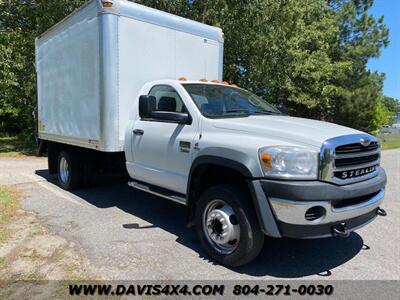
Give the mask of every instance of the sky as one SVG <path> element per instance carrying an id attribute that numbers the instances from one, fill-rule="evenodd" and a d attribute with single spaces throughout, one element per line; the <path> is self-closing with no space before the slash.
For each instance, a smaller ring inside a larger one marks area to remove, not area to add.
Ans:
<path id="1" fill-rule="evenodd" d="M 388 47 L 381 50 L 381 56 L 378 58 L 370 59 L 368 66 L 370 70 L 382 72 L 386 74 L 386 78 L 384 84 L 384 95 L 399 99 L 400 99 L 400 0 L 375 0 L 375 1 L 370 11 L 373 15 L 378 17 L 383 15 L 385 19 L 385 23 L 388 27 L 390 32 L 390 43 Z"/>

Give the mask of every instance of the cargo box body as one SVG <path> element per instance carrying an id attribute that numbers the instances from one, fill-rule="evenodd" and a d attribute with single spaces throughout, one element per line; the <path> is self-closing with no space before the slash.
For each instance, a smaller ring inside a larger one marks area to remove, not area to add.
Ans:
<path id="1" fill-rule="evenodd" d="M 112 1 L 113 7 L 103 7 L 101 1 L 95 0 L 89 2 L 83 7 L 59 23 L 36 39 L 36 62 L 38 87 L 39 137 L 41 139 L 109 152 L 123 151 L 125 127 L 129 119 L 129 114 L 142 87 L 147 82 L 162 79 L 176 79 L 182 75 L 190 79 L 222 79 L 223 49 L 223 34 L 221 29 L 196 22 L 123 0 Z"/>

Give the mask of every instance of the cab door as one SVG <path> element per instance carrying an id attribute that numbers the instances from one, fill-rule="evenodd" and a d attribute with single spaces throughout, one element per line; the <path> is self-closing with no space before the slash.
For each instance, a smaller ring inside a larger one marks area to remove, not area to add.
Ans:
<path id="1" fill-rule="evenodd" d="M 132 131 L 133 171 L 135 179 L 184 194 L 186 193 L 187 182 L 190 168 L 194 142 L 197 130 L 197 124 L 194 119 L 191 124 L 180 124 L 173 122 L 150 119 L 139 119 L 135 123 Z M 166 85 L 155 85 L 148 93 L 156 98 L 156 111 L 182 112 L 188 112 L 186 107 L 179 94 L 172 86 Z"/>

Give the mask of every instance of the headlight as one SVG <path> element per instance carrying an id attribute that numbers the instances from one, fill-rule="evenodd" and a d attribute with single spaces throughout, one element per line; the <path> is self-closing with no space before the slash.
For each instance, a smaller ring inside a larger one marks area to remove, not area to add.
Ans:
<path id="1" fill-rule="evenodd" d="M 284 178 L 291 179 L 317 179 L 318 159 L 318 152 L 310 150 L 305 148 L 285 146 L 275 146 L 262 148 L 259 151 L 260 162 L 263 170 L 266 177 Z"/>

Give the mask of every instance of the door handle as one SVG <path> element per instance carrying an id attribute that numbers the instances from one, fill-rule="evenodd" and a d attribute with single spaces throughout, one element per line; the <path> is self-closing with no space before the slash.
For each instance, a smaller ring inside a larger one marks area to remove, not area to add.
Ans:
<path id="1" fill-rule="evenodd" d="M 136 135 L 143 135 L 144 133 L 144 131 L 140 129 L 137 129 L 133 130 L 133 133 Z"/>

